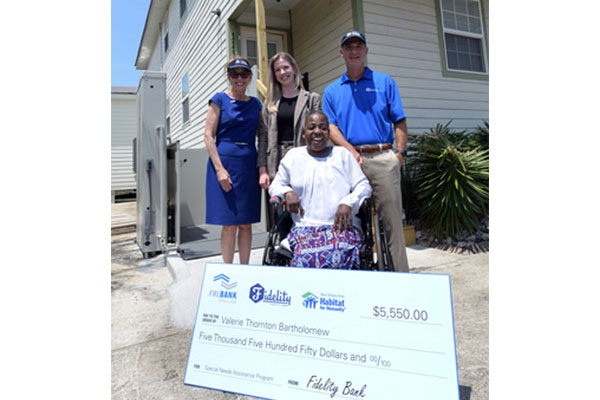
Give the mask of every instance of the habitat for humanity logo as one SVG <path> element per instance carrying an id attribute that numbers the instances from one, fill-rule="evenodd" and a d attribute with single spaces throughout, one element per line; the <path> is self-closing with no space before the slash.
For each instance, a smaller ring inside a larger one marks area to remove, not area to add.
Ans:
<path id="1" fill-rule="evenodd" d="M 283 306 L 289 306 L 291 303 L 291 297 L 285 290 L 281 291 L 278 289 L 274 292 L 272 289 L 267 292 L 265 288 L 258 283 L 250 288 L 249 297 L 255 304 L 261 301 L 274 305 Z"/>
<path id="2" fill-rule="evenodd" d="M 219 274 L 213 278 L 213 282 L 220 282 L 220 286 L 227 290 L 209 290 L 209 297 L 215 297 L 224 302 L 236 302 L 237 298 L 237 292 L 231 290 L 237 287 L 237 282 L 230 282 L 230 278 L 224 274 Z"/>
<path id="3" fill-rule="evenodd" d="M 318 302 L 318 297 L 311 293 L 312 292 L 308 292 L 303 295 L 304 300 L 302 304 L 306 308 L 312 309 L 316 308 L 316 306 Z"/>
<path id="4" fill-rule="evenodd" d="M 343 312 L 346 310 L 344 296 L 340 295 L 327 294 L 323 294 L 319 297 L 310 292 L 306 292 L 303 296 L 303 306 L 308 309 L 317 309 L 331 311 L 336 311 Z"/>

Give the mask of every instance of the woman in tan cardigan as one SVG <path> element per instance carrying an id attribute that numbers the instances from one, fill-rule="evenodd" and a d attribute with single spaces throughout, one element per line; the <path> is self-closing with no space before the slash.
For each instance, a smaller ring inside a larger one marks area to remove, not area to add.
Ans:
<path id="1" fill-rule="evenodd" d="M 259 183 L 262 188 L 267 190 L 275 176 L 280 161 L 290 148 L 300 146 L 305 144 L 302 133 L 307 115 L 314 111 L 320 111 L 322 107 L 320 94 L 304 90 L 300 77 L 300 72 L 297 64 L 291 55 L 285 52 L 276 53 L 270 60 L 269 67 L 267 95 L 262 113 L 262 119 L 259 131 L 257 162 L 259 169 Z"/>
<path id="2" fill-rule="evenodd" d="M 304 90 L 298 65 L 292 56 L 284 51 L 274 55 L 269 62 L 268 87 L 259 130 L 257 161 L 259 169 L 259 184 L 264 190 L 268 189 L 277 172 L 280 161 L 290 148 L 305 145 L 303 131 L 306 118 L 311 112 L 322 110 L 320 94 Z M 266 219 L 266 227 L 268 232 L 275 221 L 268 202 L 269 197 L 267 192 Z"/>

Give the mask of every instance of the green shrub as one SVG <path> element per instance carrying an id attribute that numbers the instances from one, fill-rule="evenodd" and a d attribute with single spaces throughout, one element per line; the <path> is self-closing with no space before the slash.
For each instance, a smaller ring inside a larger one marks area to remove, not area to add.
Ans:
<path id="1" fill-rule="evenodd" d="M 484 126 L 478 126 L 471 132 L 468 135 L 470 142 L 473 148 L 478 147 L 484 150 L 489 150 L 489 123 L 486 121 L 484 121 Z"/>
<path id="2" fill-rule="evenodd" d="M 478 141 L 485 135 L 474 136 L 463 131 L 452 131 L 449 127 L 451 121 L 444 125 L 438 124 L 435 128 L 422 135 L 412 135 L 409 139 L 411 153 L 405 164 L 403 174 L 405 196 L 407 196 L 405 207 L 412 209 L 411 217 L 419 220 L 423 228 L 433 233 L 437 238 L 448 237 L 458 237 L 464 232 L 471 234 L 476 230 L 483 216 L 487 215 L 489 200 L 489 162 L 488 149 L 481 146 Z"/>

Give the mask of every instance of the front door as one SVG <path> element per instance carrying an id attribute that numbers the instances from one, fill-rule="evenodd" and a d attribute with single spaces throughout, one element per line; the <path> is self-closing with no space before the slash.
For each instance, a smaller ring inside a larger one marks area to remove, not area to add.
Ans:
<path id="1" fill-rule="evenodd" d="M 257 64 L 257 58 L 258 56 L 257 51 L 256 30 L 254 29 L 242 27 L 240 31 L 242 56 L 247 58 L 252 66 Z M 279 52 L 283 51 L 283 33 L 279 33 L 272 31 L 267 31 L 267 61 L 274 55 Z"/>

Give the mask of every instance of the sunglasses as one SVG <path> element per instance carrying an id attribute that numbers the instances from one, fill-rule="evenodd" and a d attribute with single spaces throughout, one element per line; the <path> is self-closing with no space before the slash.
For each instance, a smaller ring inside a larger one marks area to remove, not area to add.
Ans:
<path id="1" fill-rule="evenodd" d="M 242 72 L 229 72 L 229 76 L 234 79 L 240 77 L 244 78 L 244 79 L 249 77 L 250 76 L 250 72 L 248 71 L 244 71 Z"/>
<path id="2" fill-rule="evenodd" d="M 365 45 L 363 44 L 358 44 L 356 45 L 347 45 L 342 47 L 344 51 L 348 51 L 349 52 L 354 50 L 361 51 L 365 49 Z"/>

